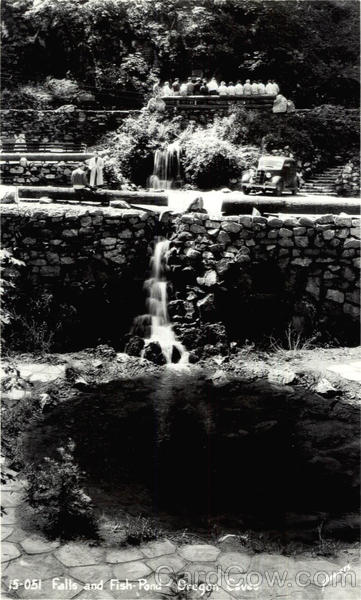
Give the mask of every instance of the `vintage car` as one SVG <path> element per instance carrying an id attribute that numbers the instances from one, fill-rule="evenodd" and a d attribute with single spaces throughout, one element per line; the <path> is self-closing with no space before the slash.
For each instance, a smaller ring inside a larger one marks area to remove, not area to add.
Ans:
<path id="1" fill-rule="evenodd" d="M 257 169 L 250 170 L 242 176 L 242 190 L 246 195 L 252 191 L 272 192 L 276 195 L 281 195 L 285 191 L 290 191 L 293 195 L 297 194 L 298 188 L 298 178 L 296 164 L 294 159 L 284 156 L 265 155 L 260 158 L 258 164 Z"/>

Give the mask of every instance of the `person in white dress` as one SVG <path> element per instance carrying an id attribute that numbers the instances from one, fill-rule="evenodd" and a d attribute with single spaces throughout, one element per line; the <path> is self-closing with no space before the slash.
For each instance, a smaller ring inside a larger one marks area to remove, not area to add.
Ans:
<path id="1" fill-rule="evenodd" d="M 235 95 L 235 87 L 233 83 L 234 82 L 229 82 L 229 83 L 227 87 L 227 91 L 228 95 Z"/>
<path id="2" fill-rule="evenodd" d="M 162 91 L 162 96 L 165 97 L 174 95 L 173 89 L 170 86 L 168 81 L 167 80 L 164 84 Z"/>
<path id="3" fill-rule="evenodd" d="M 249 79 L 247 79 L 243 87 L 243 94 L 246 95 L 251 95 L 252 93 L 252 88 L 251 83 Z"/>
<path id="4" fill-rule="evenodd" d="M 90 179 L 89 184 L 91 188 L 102 186 L 104 182 L 103 179 L 103 175 L 104 161 L 102 157 L 96 152 L 94 156 L 86 162 L 90 171 Z"/>
<path id="5" fill-rule="evenodd" d="M 243 86 L 240 80 L 238 80 L 235 86 L 235 95 L 239 96 L 242 95 L 243 95 Z"/>
<path id="6" fill-rule="evenodd" d="M 251 91 L 252 95 L 258 95 L 259 93 L 258 87 L 258 83 L 255 81 L 253 81 L 251 85 Z"/>
<path id="7" fill-rule="evenodd" d="M 275 94 L 274 89 L 274 87 L 270 79 L 267 83 L 265 89 L 267 95 L 273 95 Z"/>
<path id="8" fill-rule="evenodd" d="M 208 84 L 207 83 L 208 93 L 211 95 L 216 95 L 219 93 L 219 89 L 217 81 L 215 78 L 216 77 L 212 77 Z"/>
<path id="9" fill-rule="evenodd" d="M 261 95 L 265 95 L 266 92 L 265 87 L 265 86 L 262 81 L 259 81 L 258 84 L 258 93 Z"/>
<path id="10" fill-rule="evenodd" d="M 225 81 L 221 81 L 220 85 L 218 89 L 219 95 L 220 95 L 224 96 L 228 94 L 228 90 Z"/>

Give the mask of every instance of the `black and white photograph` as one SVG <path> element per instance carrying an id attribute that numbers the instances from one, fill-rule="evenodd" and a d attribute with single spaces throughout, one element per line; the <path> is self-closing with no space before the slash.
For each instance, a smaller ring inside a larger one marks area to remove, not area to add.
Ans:
<path id="1" fill-rule="evenodd" d="M 1 0 L 0 208 L 1 212 L 1 600 L 361 600 L 360 482 L 361 462 L 360 219 L 360 0 Z"/>

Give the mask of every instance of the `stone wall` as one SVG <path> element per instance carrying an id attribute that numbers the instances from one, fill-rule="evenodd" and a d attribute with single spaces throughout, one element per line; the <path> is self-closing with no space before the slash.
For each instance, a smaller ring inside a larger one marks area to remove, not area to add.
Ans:
<path id="1" fill-rule="evenodd" d="M 108 132 L 118 128 L 121 123 L 128 115 L 139 111 L 78 110 L 67 111 L 61 110 L 41 110 L 26 109 L 22 110 L 8 109 L 1 111 L 2 132 L 1 139 L 8 141 L 13 139 L 15 131 L 25 133 L 28 142 L 53 142 L 84 143 L 89 146 L 99 141 L 100 137 Z"/>
<path id="2" fill-rule="evenodd" d="M 274 217 L 230 216 L 212 221 L 206 214 L 194 213 L 180 216 L 175 225 L 169 259 L 174 292 L 169 308 L 177 332 L 189 349 L 203 348 L 205 344 L 220 344 L 217 351 L 221 350 L 226 338 L 236 340 L 262 338 L 285 331 L 290 323 L 292 336 L 299 332 L 306 337 L 321 331 L 323 339 L 356 342 L 358 335 L 357 321 L 359 317 L 360 221 L 359 217 L 325 215 L 321 216 Z"/>
<path id="3" fill-rule="evenodd" d="M 0 164 L 0 176 L 2 184 L 15 185 L 70 185 L 71 181 L 71 172 L 83 163 L 82 161 L 74 162 L 68 162 L 62 161 L 56 162 L 43 162 L 31 161 L 24 167 L 15 163 L 4 163 Z"/>
<path id="4" fill-rule="evenodd" d="M 10 249 L 16 258 L 24 262 L 24 266 L 19 268 L 20 275 L 17 279 L 15 309 L 24 318 L 28 326 L 32 319 L 38 319 L 39 315 L 34 314 L 34 309 L 43 313 L 42 320 L 51 323 L 51 329 L 57 328 L 56 338 L 60 349 L 94 344 L 99 340 L 105 340 L 115 345 L 121 344 L 122 336 L 129 331 L 134 317 L 144 311 L 143 283 L 149 264 L 150 243 L 155 237 L 156 219 L 152 214 L 139 210 L 125 210 L 80 206 L 48 205 L 44 207 L 38 204 L 10 205 L 2 206 L 2 247 Z M 16 329 L 20 322 L 14 321 L 12 327 Z M 34 302 L 40 302 L 37 310 Z M 18 335 L 23 336 L 23 328 Z"/>
<path id="5" fill-rule="evenodd" d="M 291 326 L 291 337 L 301 332 L 304 340 L 320 332 L 320 340 L 344 343 L 358 343 L 360 247 L 360 217 L 339 215 L 266 217 L 232 216 L 213 219 L 202 213 L 189 213 L 180 216 L 170 223 L 171 247 L 168 259 L 170 287 L 169 312 L 176 332 L 190 350 L 208 349 L 213 352 L 227 351 L 229 341 L 262 340 L 271 336 L 279 337 Z M 157 216 L 138 210 L 31 204 L 27 205 L 7 205 L 3 207 L 2 230 L 3 248 L 13 248 L 16 257 L 25 262 L 20 281 L 20 292 L 32 297 L 47 290 L 61 302 L 76 306 L 79 319 L 88 312 L 87 320 L 95 320 L 100 339 L 106 338 L 105 329 L 120 342 L 118 331 L 129 331 L 134 316 L 145 312 L 143 285 L 149 271 L 149 261 L 159 226 Z M 101 318 L 110 319 L 106 328 L 101 327 Z"/>

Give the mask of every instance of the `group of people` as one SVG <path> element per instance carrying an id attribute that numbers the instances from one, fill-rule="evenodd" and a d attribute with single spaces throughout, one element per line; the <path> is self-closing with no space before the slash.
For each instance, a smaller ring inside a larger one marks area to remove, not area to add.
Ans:
<path id="1" fill-rule="evenodd" d="M 277 96 L 280 91 L 278 84 L 274 80 L 270 80 L 265 84 L 260 80 L 252 80 L 248 79 L 243 83 L 239 80 L 235 83 L 231 81 L 227 85 L 225 81 L 218 82 L 214 76 L 209 80 L 199 77 L 196 78 L 188 77 L 187 81 L 181 83 L 178 77 L 173 82 L 169 81 L 165 81 L 163 86 L 158 78 L 153 87 L 153 92 L 155 96 L 165 97 L 174 96 L 211 95 L 228 96 L 237 96 L 268 95 Z"/>

